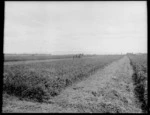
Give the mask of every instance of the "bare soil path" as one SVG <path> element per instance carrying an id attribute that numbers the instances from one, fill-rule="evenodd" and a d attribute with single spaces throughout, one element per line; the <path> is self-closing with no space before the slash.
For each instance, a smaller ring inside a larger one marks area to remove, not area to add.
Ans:
<path id="1" fill-rule="evenodd" d="M 55 112 L 60 113 L 65 112 L 74 113 L 72 112 L 83 113 L 85 112 L 92 113 L 96 112 L 101 113 L 139 113 L 142 111 L 141 110 L 135 97 L 133 92 L 134 88 L 132 78 L 133 70 L 130 64 L 130 59 L 126 56 L 125 56 L 119 60 L 112 63 L 94 74 L 87 79 L 76 84 L 70 87 L 65 90 L 58 96 L 50 100 L 46 103 L 36 103 L 24 101 L 16 100 L 17 99 L 12 99 L 9 104 L 4 107 L 3 106 L 3 111 L 6 112 Z"/>

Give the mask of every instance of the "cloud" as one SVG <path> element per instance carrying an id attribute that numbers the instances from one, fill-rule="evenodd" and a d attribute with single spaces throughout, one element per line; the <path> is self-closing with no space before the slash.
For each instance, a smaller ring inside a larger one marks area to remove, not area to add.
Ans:
<path id="1" fill-rule="evenodd" d="M 46 51 L 48 52 L 70 53 L 80 51 L 78 52 L 99 53 L 112 52 L 117 53 L 131 51 L 140 51 L 142 52 L 146 50 L 145 46 L 147 37 L 146 8 L 146 2 L 6 2 L 5 19 L 5 34 L 4 38 L 5 40 L 5 52 L 37 52 L 41 53 Z M 143 43 L 140 46 L 139 43 Z"/>

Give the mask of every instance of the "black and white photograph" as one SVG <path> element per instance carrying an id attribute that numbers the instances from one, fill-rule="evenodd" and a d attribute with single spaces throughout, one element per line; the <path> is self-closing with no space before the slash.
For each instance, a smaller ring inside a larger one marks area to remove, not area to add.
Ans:
<path id="1" fill-rule="evenodd" d="M 4 1 L 4 22 L 3 51 L 4 57 L 3 68 L 2 101 L 2 113 L 148 113 L 148 86 L 147 71 L 148 35 L 147 1 Z"/>

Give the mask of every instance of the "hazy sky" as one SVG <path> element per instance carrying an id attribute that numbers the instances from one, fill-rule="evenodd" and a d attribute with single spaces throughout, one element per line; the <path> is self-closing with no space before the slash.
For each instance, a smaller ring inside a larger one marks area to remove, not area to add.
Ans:
<path id="1" fill-rule="evenodd" d="M 40 53 L 63 54 L 85 53 L 92 54 L 96 54 L 121 53 L 134 52 L 132 53 L 141 52 L 147 52 L 147 9 L 145 1 L 127 1 L 125 2 L 121 1 L 117 2 L 113 1 L 101 2 L 54 2 L 14 2 L 7 1 L 5 4 L 5 17 L 4 40 L 4 53 Z"/>

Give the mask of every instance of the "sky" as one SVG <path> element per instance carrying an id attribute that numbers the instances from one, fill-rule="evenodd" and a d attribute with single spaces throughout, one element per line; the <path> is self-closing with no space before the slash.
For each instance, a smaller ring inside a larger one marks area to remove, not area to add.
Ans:
<path id="1" fill-rule="evenodd" d="M 62 54 L 74 54 L 78 53 L 91 54 L 118 54 L 131 52 L 134 53 L 147 53 L 147 5 L 146 1 L 99 1 L 91 2 L 93 1 L 85 2 L 79 2 L 75 1 L 69 2 L 27 2 L 5 1 L 5 12 L 4 35 L 4 53 L 39 53 Z"/>

